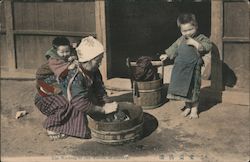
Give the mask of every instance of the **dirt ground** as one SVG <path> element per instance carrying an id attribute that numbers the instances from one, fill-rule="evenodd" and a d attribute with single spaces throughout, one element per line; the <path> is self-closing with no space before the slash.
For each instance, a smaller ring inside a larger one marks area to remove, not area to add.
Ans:
<path id="1" fill-rule="evenodd" d="M 249 137 L 249 106 L 239 105 L 235 105 L 224 103 L 208 103 L 205 98 L 201 98 L 201 109 L 200 118 L 196 120 L 191 120 L 180 115 L 183 102 L 174 101 L 168 102 L 159 108 L 150 110 L 144 110 L 144 117 L 145 120 L 144 129 L 145 136 L 139 141 L 122 145 L 114 146 L 99 144 L 92 139 L 86 140 L 70 137 L 62 140 L 52 141 L 48 138 L 45 131 L 42 127 L 42 123 L 45 118 L 33 104 L 33 98 L 35 94 L 35 81 L 23 81 L 1 80 L 1 161 L 5 162 L 10 161 L 39 161 L 38 158 L 42 161 L 136 161 L 190 161 L 219 162 L 223 161 L 228 162 L 247 162 L 250 160 L 249 155 L 250 150 Z M 131 94 L 118 93 L 113 93 L 113 99 L 120 101 L 131 101 Z M 15 113 L 19 110 L 26 110 L 29 114 L 19 119 L 15 119 Z"/>

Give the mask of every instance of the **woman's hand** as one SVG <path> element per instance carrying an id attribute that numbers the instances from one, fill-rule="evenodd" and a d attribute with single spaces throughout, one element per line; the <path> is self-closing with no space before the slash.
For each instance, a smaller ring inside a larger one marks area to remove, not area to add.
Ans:
<path id="1" fill-rule="evenodd" d="M 117 102 L 113 102 L 111 103 L 106 103 L 103 108 L 104 109 L 104 113 L 107 114 L 111 113 L 116 111 L 118 107 L 118 103 Z"/>
<path id="2" fill-rule="evenodd" d="M 163 61 L 167 59 L 168 57 L 168 55 L 167 54 L 163 54 L 160 56 L 160 60 Z"/>
<path id="3" fill-rule="evenodd" d="M 77 67 L 75 66 L 79 66 L 79 62 L 77 60 L 73 60 L 70 64 L 68 68 L 68 70 L 72 70 L 73 69 Z"/>

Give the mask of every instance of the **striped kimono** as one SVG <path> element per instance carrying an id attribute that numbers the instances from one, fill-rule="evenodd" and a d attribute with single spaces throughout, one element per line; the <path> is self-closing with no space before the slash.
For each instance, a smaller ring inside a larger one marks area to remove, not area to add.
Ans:
<path id="1" fill-rule="evenodd" d="M 88 138 L 90 133 L 87 126 L 86 113 L 91 104 L 89 101 L 83 98 L 77 98 L 72 100 L 70 105 L 69 103 L 64 96 L 59 95 L 41 96 L 38 93 L 35 98 L 35 104 L 42 113 L 47 116 L 43 124 L 43 126 L 45 129 L 59 133 L 62 133 L 67 135 L 72 136 L 83 138 Z"/>
<path id="2" fill-rule="evenodd" d="M 75 69 L 67 71 L 67 75 L 61 78 L 58 85 L 55 75 L 38 75 L 37 82 L 37 88 L 38 92 L 35 98 L 35 104 L 42 113 L 47 116 L 47 118 L 44 123 L 43 126 L 45 129 L 59 133 L 62 133 L 71 136 L 82 138 L 89 138 L 90 131 L 87 125 L 87 120 L 86 116 L 87 111 L 91 108 L 93 104 L 92 99 L 93 93 L 98 94 L 97 98 L 106 94 L 103 84 L 101 76 L 99 71 L 91 77 L 92 81 L 92 85 L 87 85 L 87 79 L 79 73 L 74 80 L 71 87 L 72 91 L 72 98 L 70 101 L 67 99 L 67 95 L 66 91 L 68 83 L 70 79 L 75 73 Z"/>

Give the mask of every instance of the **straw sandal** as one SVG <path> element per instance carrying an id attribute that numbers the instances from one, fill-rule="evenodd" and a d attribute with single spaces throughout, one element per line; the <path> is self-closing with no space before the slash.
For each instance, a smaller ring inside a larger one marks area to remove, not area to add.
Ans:
<path id="1" fill-rule="evenodd" d="M 58 133 L 53 131 L 47 130 L 47 134 L 52 141 L 60 139 L 64 139 L 68 137 L 68 135 L 62 133 Z"/>

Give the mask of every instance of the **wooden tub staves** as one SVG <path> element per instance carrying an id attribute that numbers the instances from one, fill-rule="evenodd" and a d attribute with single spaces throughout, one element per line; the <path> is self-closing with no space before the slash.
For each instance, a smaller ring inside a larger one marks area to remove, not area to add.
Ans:
<path id="1" fill-rule="evenodd" d="M 144 109 L 151 109 L 159 107 L 163 104 L 163 76 L 162 78 L 160 74 L 160 79 L 151 81 L 143 81 L 145 82 L 134 81 L 133 92 L 133 100 L 136 105 L 140 106 Z"/>
<path id="2" fill-rule="evenodd" d="M 131 103 L 127 102 L 120 102 L 119 105 L 119 109 L 121 110 L 125 110 L 127 111 L 130 118 L 129 120 L 125 121 L 118 122 L 118 121 L 114 122 L 110 122 L 96 121 L 90 117 L 88 117 L 89 121 L 89 127 L 91 130 L 91 135 L 94 141 L 99 142 L 99 143 L 115 145 L 122 144 L 137 140 L 141 137 L 143 129 L 143 113 L 142 108 Z"/>
<path id="3" fill-rule="evenodd" d="M 163 81 L 164 77 L 164 62 L 162 61 L 151 61 L 152 65 L 155 66 L 161 66 L 162 72 L 161 70 L 161 74 L 158 73 L 159 77 L 159 79 L 151 81 L 141 81 L 135 80 L 134 73 L 132 67 L 133 66 L 137 66 L 137 63 L 135 62 L 130 62 L 130 59 L 128 58 L 125 60 L 129 70 L 131 81 L 131 85 L 133 93 L 133 100 L 134 104 L 140 106 L 144 109 L 153 109 L 161 106 L 164 102 L 164 95 L 163 91 L 164 87 Z"/>

